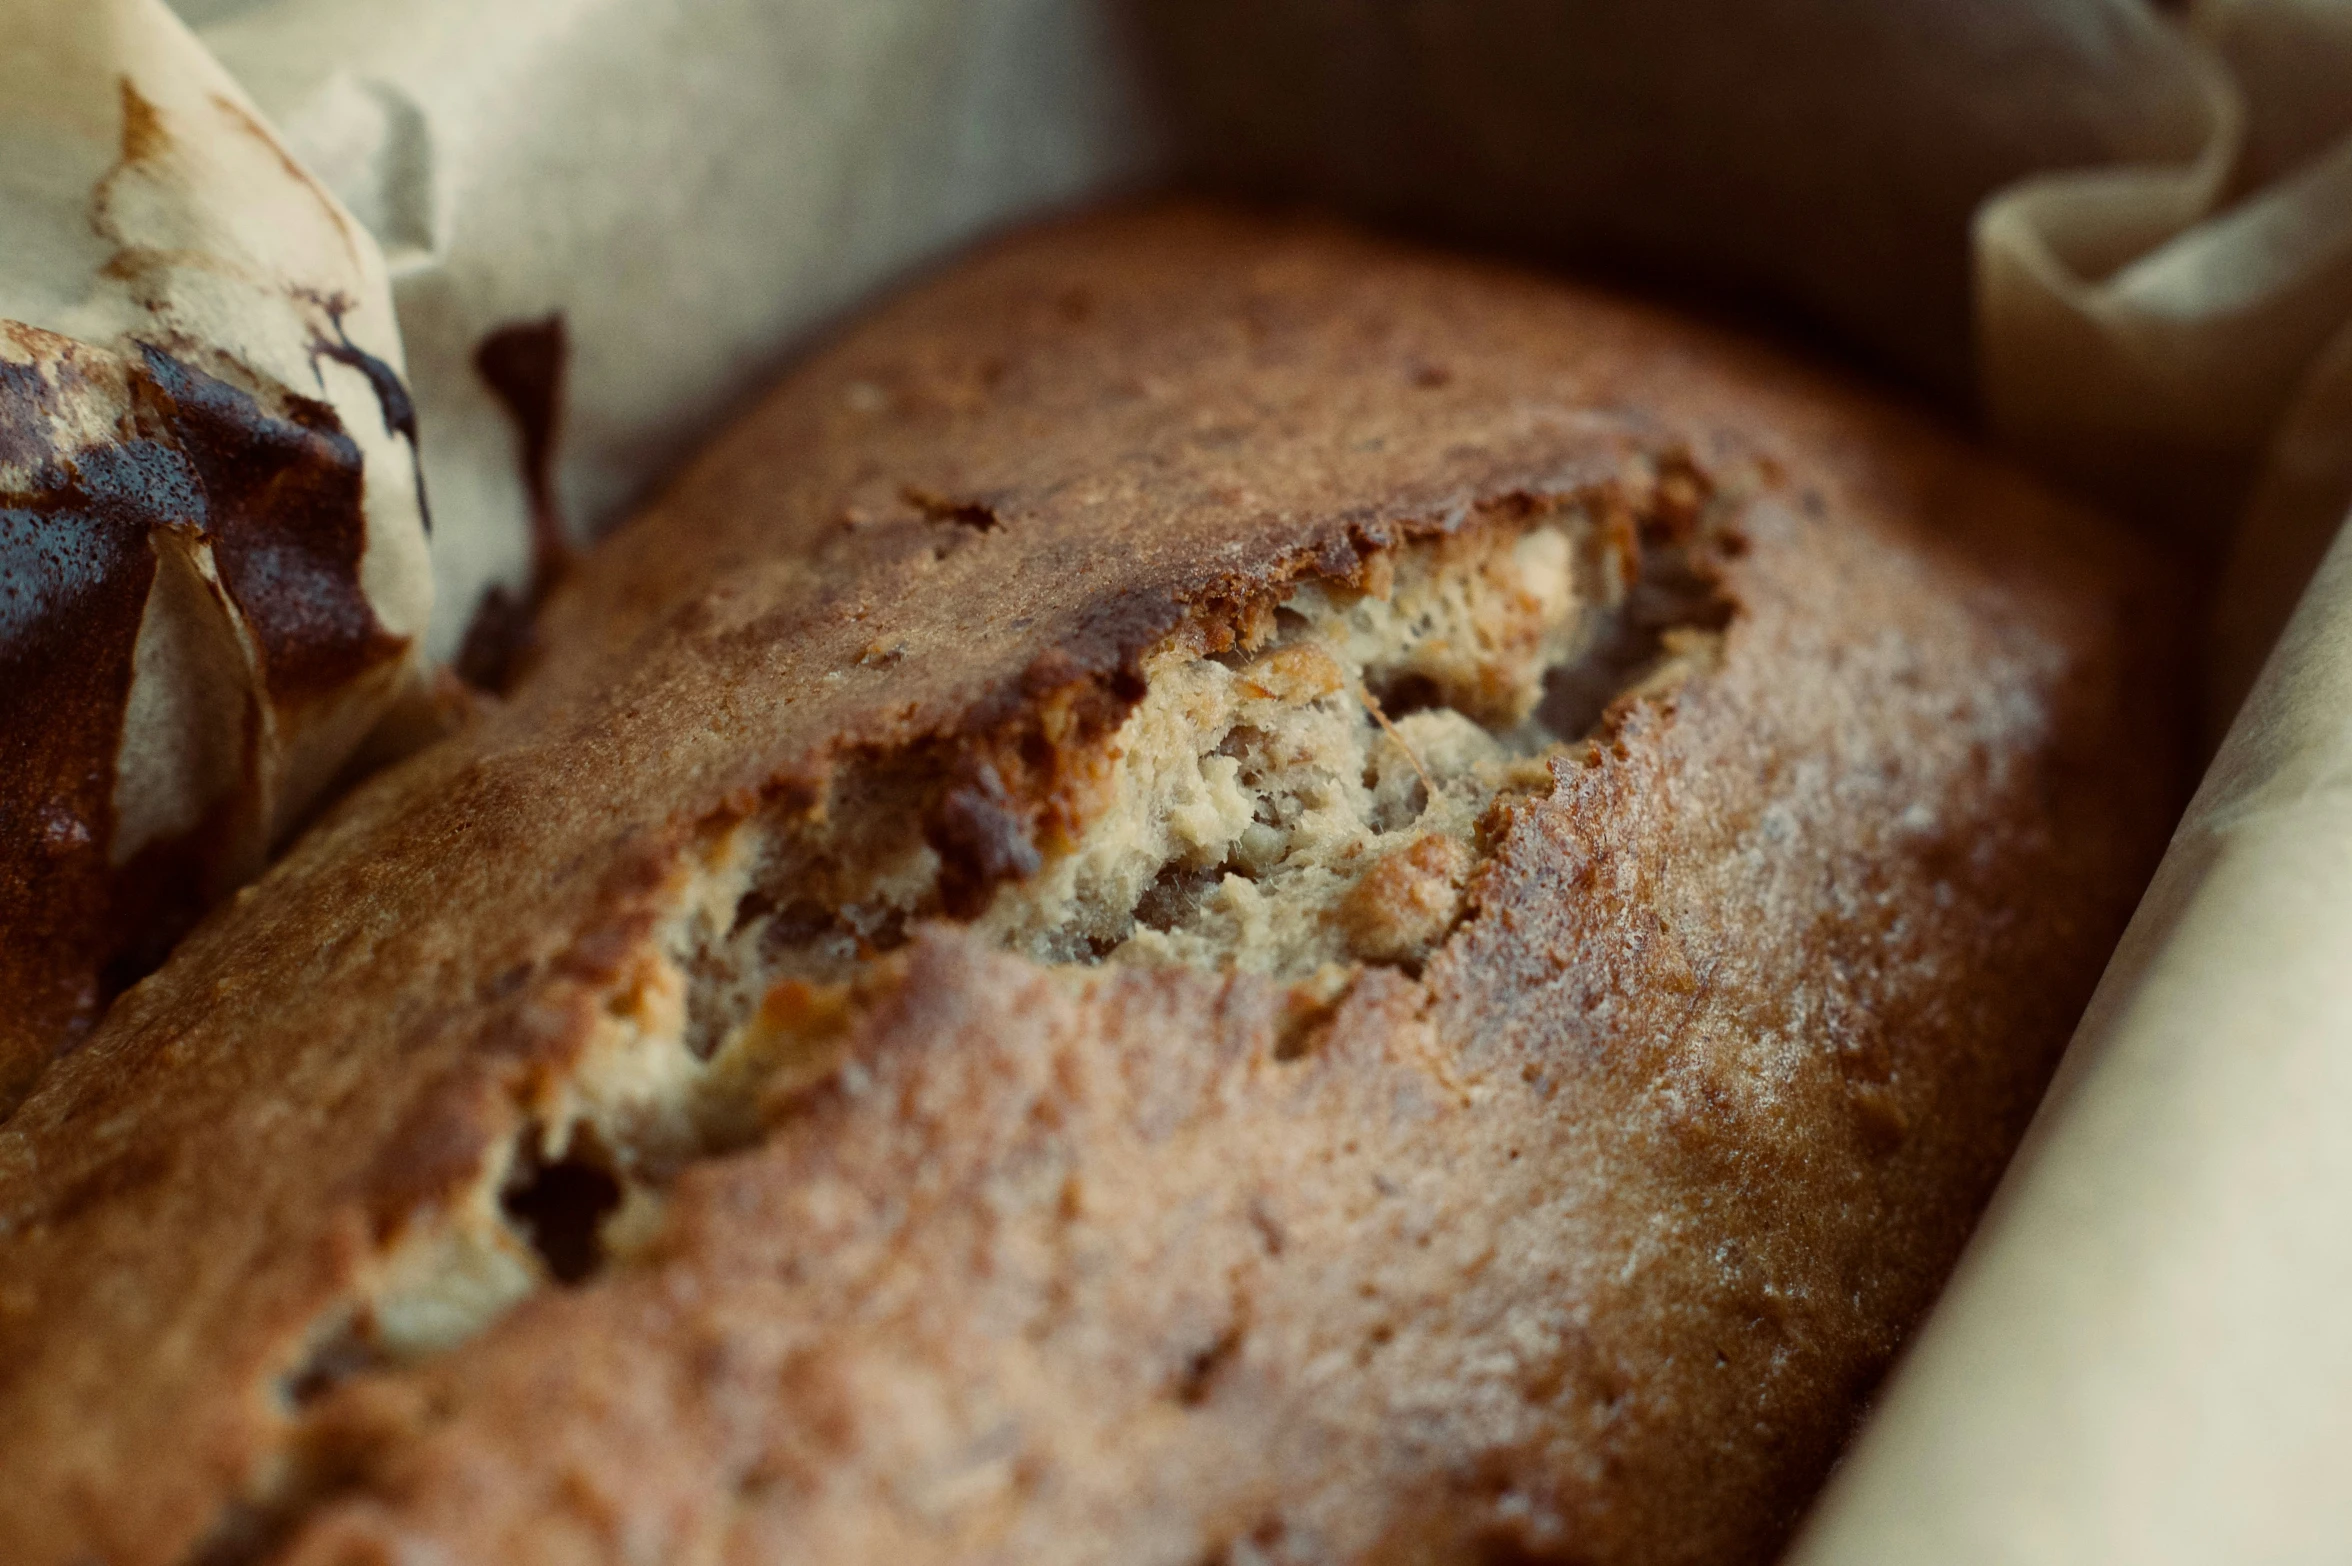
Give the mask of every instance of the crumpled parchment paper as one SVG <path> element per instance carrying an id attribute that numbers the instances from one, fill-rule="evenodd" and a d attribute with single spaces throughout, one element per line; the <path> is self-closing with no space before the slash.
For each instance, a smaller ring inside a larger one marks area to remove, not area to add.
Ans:
<path id="1" fill-rule="evenodd" d="M 2208 702 L 2216 736 L 2245 693 L 2352 500 L 2352 92 L 2352 7 L 2341 0 L 2207 0 L 2192 11 L 2182 52 L 2199 81 L 2205 127 L 2194 158 L 2052 172 L 2000 193 L 1978 213 L 1975 231 L 1977 314 L 1986 407 L 1995 430 L 2048 469 L 2098 491 L 2128 513 L 2176 531 L 2228 561 L 2218 613 Z"/>
<path id="2" fill-rule="evenodd" d="M 0 994 L 0 1106 L 214 898 L 252 873 L 418 670 L 431 586 L 411 415 L 386 280 L 374 239 L 290 156 L 238 86 L 157 0 L 0 3 L 0 544 Z"/>

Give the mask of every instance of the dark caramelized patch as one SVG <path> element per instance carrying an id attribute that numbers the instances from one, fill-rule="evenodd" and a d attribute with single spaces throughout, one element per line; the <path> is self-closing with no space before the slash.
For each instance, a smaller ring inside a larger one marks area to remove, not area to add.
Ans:
<path id="1" fill-rule="evenodd" d="M 129 427 L 116 443 L 60 453 L 51 433 L 89 382 L 76 345 L 20 337 L 20 345 L 54 354 L 55 382 L 36 365 L 0 362 L 0 460 L 19 476 L 0 500 L 0 755 L 0 979 L 17 1003 L 0 1030 L 0 1113 L 5 1113 L 46 1060 L 88 1026 L 113 993 L 148 970 L 222 886 L 224 846 L 235 836 L 216 815 L 180 838 L 156 843 L 119 870 L 110 864 L 115 761 L 131 691 L 133 656 L 157 567 L 153 536 L 174 531 L 209 540 L 225 591 L 253 628 L 272 694 L 288 707 L 323 696 L 406 649 L 378 623 L 358 583 L 365 538 L 360 454 L 327 403 L 289 396 L 283 412 L 153 344 L 125 367 Z"/>
<path id="2" fill-rule="evenodd" d="M 336 335 L 331 339 L 314 333 L 311 349 L 313 360 L 325 359 L 358 371 L 366 380 L 379 405 L 386 431 L 403 438 L 408 443 L 420 519 L 426 534 L 431 533 L 431 518 L 425 487 L 414 402 L 405 383 L 389 363 L 359 347 L 350 337 L 343 321 L 349 302 L 339 297 L 314 300 L 328 315 Z"/>
<path id="3" fill-rule="evenodd" d="M 603 1221 L 619 1206 L 623 1190 L 613 1174 L 590 1158 L 576 1155 L 535 1167 L 501 1198 L 504 1210 L 526 1236 L 556 1282 L 567 1286 L 579 1284 L 593 1275 L 603 1261 L 599 1233 Z"/>
<path id="4" fill-rule="evenodd" d="M 0 749 L 0 986 L 13 1002 L 0 1029 L 0 1114 L 6 1114 L 47 1057 L 91 1024 L 104 1000 L 99 975 L 121 944 L 109 926 L 113 761 L 131 685 L 134 649 L 157 564 L 146 537 L 153 526 L 192 526 L 203 505 L 184 457 L 162 441 L 140 441 L 89 455 L 77 465 L 38 461 L 33 487 L 0 497 Z M 42 440 L 44 385 L 0 363 L 0 452 L 29 454 Z"/>
<path id="5" fill-rule="evenodd" d="M 559 310 L 540 320 L 513 323 L 494 330 L 480 341 L 473 356 L 474 368 L 505 409 L 516 427 L 523 480 L 531 508 L 533 549 L 532 597 L 539 596 L 570 560 L 570 548 L 554 486 L 554 461 L 560 432 L 569 348 L 565 316 Z"/>
<path id="6" fill-rule="evenodd" d="M 498 694 L 506 694 L 528 666 L 537 646 L 534 627 L 536 609 L 534 595 L 495 583 L 483 595 L 465 632 L 454 666 L 460 678 L 475 689 Z"/>
<path id="7" fill-rule="evenodd" d="M 984 764 L 968 779 L 944 794 L 929 825 L 929 835 L 942 860 L 941 896 L 948 913 L 962 917 L 976 916 L 998 884 L 1034 874 L 1043 864 L 1027 815 L 1009 793 L 996 766 Z"/>
<path id="8" fill-rule="evenodd" d="M 990 532 L 1001 526 L 1001 519 L 993 506 L 978 499 L 957 499 L 935 494 L 914 486 L 907 486 L 902 491 L 903 498 L 929 521 L 968 528 L 978 532 Z"/>
<path id="9" fill-rule="evenodd" d="M 531 554 L 527 580 L 518 588 L 494 583 L 475 607 L 455 663 L 460 677 L 475 688 L 503 694 L 523 674 L 536 648 L 535 617 L 548 591 L 570 569 L 574 555 L 555 488 L 554 461 L 560 432 L 569 348 L 565 316 L 558 311 L 540 320 L 515 323 L 494 330 L 478 343 L 472 361 L 477 372 L 506 410 L 517 431 L 519 461 L 531 517 Z"/>
<path id="10" fill-rule="evenodd" d="M 213 541 L 225 587 L 257 632 L 271 691 L 282 708 L 327 695 L 368 667 L 398 656 L 406 643 L 385 633 L 361 591 L 358 568 L 366 545 L 362 456 L 329 404 L 290 394 L 283 415 L 264 410 L 253 396 L 153 346 L 142 345 L 149 396 L 199 477 L 205 529 Z"/>

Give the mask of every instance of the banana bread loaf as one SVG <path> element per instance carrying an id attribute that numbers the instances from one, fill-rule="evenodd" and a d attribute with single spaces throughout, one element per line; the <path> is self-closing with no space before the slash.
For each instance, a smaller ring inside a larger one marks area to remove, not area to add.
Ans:
<path id="1" fill-rule="evenodd" d="M 1584 289 L 1298 221 L 1175 204 L 1099 215 L 1015 236 L 889 303 L 801 366 L 555 595 L 512 697 L 354 795 L 134 989 L 0 1130 L 0 1552 L 25 1566 L 586 1562 L 1737 1562 L 1769 1558 L 1965 1239 L 2162 842 L 2182 777 L 2168 579 L 2108 528 L 1914 415 L 1755 345 Z"/>

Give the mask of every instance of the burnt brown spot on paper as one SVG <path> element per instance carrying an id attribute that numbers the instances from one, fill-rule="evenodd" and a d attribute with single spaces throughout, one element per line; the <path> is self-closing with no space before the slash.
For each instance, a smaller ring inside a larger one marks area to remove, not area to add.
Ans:
<path id="1" fill-rule="evenodd" d="M 361 456 L 327 403 L 289 396 L 282 412 L 164 349 L 145 344 L 128 367 L 130 425 L 114 443 L 60 453 L 52 436 L 82 379 L 69 346 L 52 382 L 38 366 L 0 361 L 0 455 L 15 476 L 0 497 L 0 995 L 0 1115 L 13 1107 L 45 1062 L 89 1029 L 112 994 L 154 965 L 212 897 L 224 890 L 218 857 L 234 834 L 213 818 L 179 840 L 153 844 L 120 870 L 111 865 L 114 770 L 132 682 L 134 652 L 157 567 L 155 535 L 175 530 L 210 540 L 224 591 L 253 628 L 273 698 L 287 707 L 327 694 L 406 648 L 379 624 L 358 585 L 365 540 Z"/>
<path id="2" fill-rule="evenodd" d="M 405 439 L 410 451 L 420 521 L 428 537 L 432 530 L 424 478 L 414 402 L 403 379 L 387 362 L 357 346 L 350 338 L 343 319 L 350 305 L 341 295 L 329 298 L 310 295 L 311 301 L 327 314 L 335 334 L 332 340 L 315 333 L 310 348 L 314 366 L 322 358 L 358 370 L 366 379 L 379 406 L 387 432 Z"/>
<path id="3" fill-rule="evenodd" d="M 37 452 L 29 482 L 0 496 L 0 994 L 0 1113 L 11 1107 L 52 1050 L 88 1027 L 102 1003 L 98 973 L 105 957 L 114 756 L 131 682 L 133 650 L 157 564 L 147 540 L 151 529 L 197 525 L 203 510 L 196 479 L 183 454 L 163 442 L 136 439 L 65 463 L 45 454 L 55 394 L 36 367 L 0 362 L 0 449 L 16 463 Z"/>
<path id="4" fill-rule="evenodd" d="M 530 575 L 520 592 L 496 584 L 486 593 L 468 629 L 458 661 L 459 675 L 477 687 L 497 692 L 507 689 L 527 661 L 533 643 L 532 622 L 545 595 L 570 567 L 573 555 L 554 488 L 554 459 L 561 422 L 568 357 L 568 336 L 564 316 L 558 311 L 540 320 L 511 324 L 489 334 L 476 347 L 473 365 L 514 422 L 533 533 Z"/>
<path id="5" fill-rule="evenodd" d="M 102 276 L 135 283 L 165 258 L 152 248 L 129 244 L 116 223 L 113 210 L 116 181 L 130 169 L 159 160 L 171 150 L 172 139 L 157 108 L 126 75 L 117 79 L 122 123 L 116 160 L 93 189 L 90 222 L 96 233 L 118 247 L 99 271 Z"/>
<path id="6" fill-rule="evenodd" d="M 142 95 L 127 75 L 119 78 L 119 94 L 123 120 L 118 167 L 151 160 L 169 149 L 170 139 L 153 104 Z"/>
<path id="7" fill-rule="evenodd" d="M 329 694 L 369 667 L 400 654 L 406 644 L 384 632 L 360 589 L 359 570 L 365 547 L 362 456 L 328 403 L 289 394 L 284 415 L 271 415 L 249 394 L 152 347 L 142 347 L 152 393 L 201 480 L 209 531 L 225 588 L 258 633 L 269 688 L 282 708 Z"/>

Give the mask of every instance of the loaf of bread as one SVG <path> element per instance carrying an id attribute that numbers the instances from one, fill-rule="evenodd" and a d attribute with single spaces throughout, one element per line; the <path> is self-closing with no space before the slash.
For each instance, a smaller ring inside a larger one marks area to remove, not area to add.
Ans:
<path id="1" fill-rule="evenodd" d="M 517 689 L 455 736 L 360 789 L 131 992 L 0 1130 L 0 1553 L 21 1566 L 390 1566 L 394 1563 L 1741 1562 L 1770 1557 L 1956 1256 L 2160 847 L 2182 774 L 2168 579 L 2106 527 L 1912 414 L 1745 341 L 1583 289 L 1289 219 L 1157 205 L 1020 234 L 882 307 L 792 374 L 554 596 Z"/>

